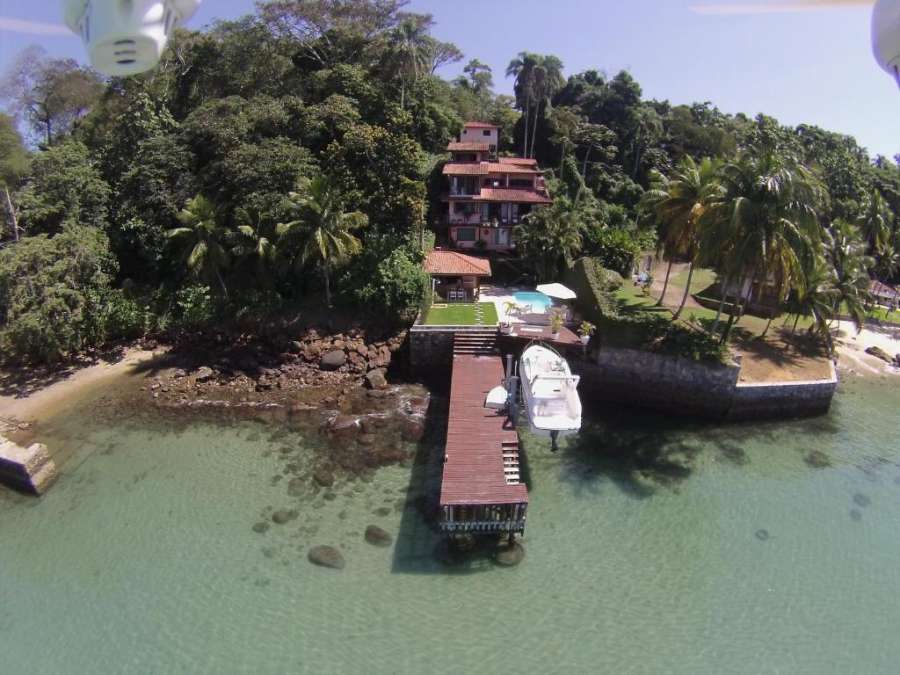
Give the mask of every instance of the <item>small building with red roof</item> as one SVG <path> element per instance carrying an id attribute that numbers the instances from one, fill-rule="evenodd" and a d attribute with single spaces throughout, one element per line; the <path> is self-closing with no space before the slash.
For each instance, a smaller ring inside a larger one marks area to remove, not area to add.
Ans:
<path id="1" fill-rule="evenodd" d="M 534 159 L 515 157 L 498 157 L 499 127 L 488 123 L 473 121 L 466 123 L 458 139 L 447 146 L 452 158 L 441 169 L 449 188 L 442 200 L 442 214 L 438 227 L 446 232 L 446 240 L 451 247 L 462 250 L 467 249 L 502 252 L 515 250 L 513 229 L 535 208 L 551 203 L 544 178 Z"/>
<path id="2" fill-rule="evenodd" d="M 481 279 L 490 278 L 492 274 L 490 261 L 484 258 L 465 254 L 458 251 L 435 249 L 428 253 L 423 265 L 424 269 L 432 278 L 432 290 L 444 301 L 476 302 L 479 296 Z"/>

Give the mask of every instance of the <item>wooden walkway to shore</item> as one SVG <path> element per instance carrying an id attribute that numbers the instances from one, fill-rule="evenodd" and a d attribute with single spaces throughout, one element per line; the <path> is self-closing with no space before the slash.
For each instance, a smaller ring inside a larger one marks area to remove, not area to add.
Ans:
<path id="1" fill-rule="evenodd" d="M 518 434 L 505 415 L 484 407 L 486 396 L 493 387 L 503 383 L 504 371 L 501 358 L 492 348 L 476 353 L 456 353 L 453 359 L 448 425 L 440 499 L 441 529 L 446 532 L 512 533 L 523 532 L 528 500 L 527 487 L 521 482 Z"/>

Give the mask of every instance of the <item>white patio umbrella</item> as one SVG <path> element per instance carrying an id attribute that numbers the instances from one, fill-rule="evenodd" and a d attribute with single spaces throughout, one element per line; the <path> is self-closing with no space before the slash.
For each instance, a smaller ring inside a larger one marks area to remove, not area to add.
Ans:
<path id="1" fill-rule="evenodd" d="M 567 287 L 559 283 L 552 283 L 550 284 L 546 284 L 538 285 L 536 290 L 552 298 L 563 300 L 572 300 L 577 297 L 576 293 Z"/>

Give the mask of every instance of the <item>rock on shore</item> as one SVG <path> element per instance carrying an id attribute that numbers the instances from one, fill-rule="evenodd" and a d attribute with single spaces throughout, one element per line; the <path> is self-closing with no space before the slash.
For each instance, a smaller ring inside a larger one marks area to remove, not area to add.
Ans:
<path id="1" fill-rule="evenodd" d="M 382 547 L 388 547 L 392 544 L 393 540 L 391 535 L 380 527 L 373 525 L 369 525 L 365 531 L 365 541 L 375 546 Z"/>

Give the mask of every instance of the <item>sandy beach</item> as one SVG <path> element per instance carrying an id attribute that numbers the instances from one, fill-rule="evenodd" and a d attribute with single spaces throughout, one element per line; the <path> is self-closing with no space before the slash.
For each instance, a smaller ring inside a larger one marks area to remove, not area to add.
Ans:
<path id="1" fill-rule="evenodd" d="M 135 348 L 128 348 L 121 357 L 114 360 L 101 359 L 96 363 L 63 375 L 58 379 L 42 387 L 23 385 L 19 388 L 7 384 L 5 393 L 0 394 L 0 430 L 4 423 L 33 423 L 49 417 L 73 399 L 88 392 L 118 376 L 128 374 L 138 365 L 163 353 L 162 349 L 152 351 Z"/>
<path id="2" fill-rule="evenodd" d="M 878 347 L 890 355 L 900 354 L 900 327 L 884 326 L 867 326 L 858 334 L 854 324 L 848 321 L 839 321 L 838 325 L 839 331 L 835 342 L 839 358 L 839 366 L 852 372 L 863 375 L 870 374 L 900 374 L 900 370 L 869 354 L 865 353 L 866 348 Z"/>

